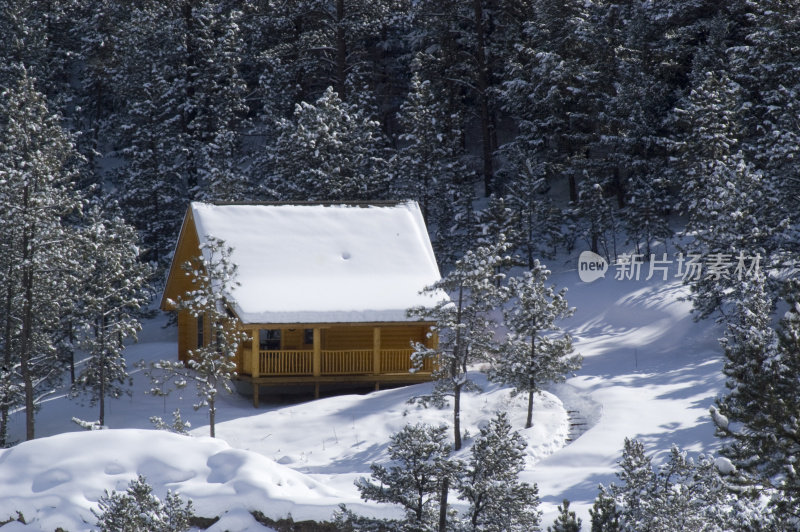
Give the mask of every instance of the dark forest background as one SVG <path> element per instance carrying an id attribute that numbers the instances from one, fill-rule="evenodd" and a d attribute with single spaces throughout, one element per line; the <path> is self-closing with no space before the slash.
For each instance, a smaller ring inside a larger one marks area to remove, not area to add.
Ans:
<path id="1" fill-rule="evenodd" d="M 14 0 L 0 3 L 0 85 L 13 91 L 24 77 L 44 96 L 50 113 L 57 113 L 81 160 L 71 181 L 87 197 L 100 196 L 118 203 L 122 215 L 141 235 L 145 259 L 164 269 L 188 201 L 251 201 L 415 199 L 421 204 L 441 263 L 449 264 L 467 248 L 505 232 L 527 262 L 579 244 L 614 258 L 626 243 L 648 257 L 654 243 L 666 241 L 677 230 L 711 233 L 701 245 L 735 254 L 744 242 L 774 263 L 786 264 L 786 250 L 796 251 L 798 214 L 798 107 L 800 27 L 798 2 L 694 1 L 411 0 L 177 1 Z"/>

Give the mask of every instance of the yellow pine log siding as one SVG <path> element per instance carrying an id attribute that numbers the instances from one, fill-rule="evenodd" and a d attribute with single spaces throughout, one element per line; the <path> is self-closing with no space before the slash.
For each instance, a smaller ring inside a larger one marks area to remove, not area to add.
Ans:
<path id="1" fill-rule="evenodd" d="M 183 265 L 200 255 L 199 239 L 191 210 L 188 210 L 182 226 L 169 275 L 167 279 L 161 304 L 162 311 L 174 311 L 176 307 L 169 301 L 175 301 L 184 294 L 196 288 L 190 276 L 186 274 Z M 178 325 L 178 359 L 186 363 L 189 359 L 188 351 L 197 347 L 197 320 L 185 310 L 180 310 L 177 317 Z M 206 322 L 205 332 L 209 330 Z"/>

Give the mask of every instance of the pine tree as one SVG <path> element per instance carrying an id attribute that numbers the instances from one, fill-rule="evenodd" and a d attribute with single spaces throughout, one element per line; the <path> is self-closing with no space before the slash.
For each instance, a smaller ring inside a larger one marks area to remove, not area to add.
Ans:
<path id="1" fill-rule="evenodd" d="M 59 126 L 60 117 L 49 112 L 43 95 L 37 91 L 25 67 L 13 66 L 16 76 L 14 83 L 0 94 L 0 194 L 0 221 L 6 254 L 2 258 L 4 310 L 3 343 L 5 349 L 3 362 L 6 370 L 18 374 L 23 391 L 27 439 L 34 439 L 34 416 L 37 405 L 47 394 L 55 379 L 61 378 L 56 346 L 60 318 L 72 308 L 76 286 L 75 273 L 80 267 L 75 260 L 74 245 L 76 241 L 75 231 L 64 223 L 64 217 L 79 208 L 79 198 L 70 188 L 80 159 L 70 139 Z M 5 435 L 8 405 L 4 403 L 1 433 Z"/>
<path id="2" fill-rule="evenodd" d="M 434 329 L 439 336 L 438 347 L 429 348 L 422 344 L 416 345 L 414 357 L 419 361 L 425 358 L 435 358 L 438 363 L 433 375 L 435 382 L 433 394 L 422 400 L 433 400 L 436 405 L 443 405 L 448 395 L 453 395 L 453 408 L 454 450 L 461 450 L 460 408 L 462 392 L 478 388 L 469 378 L 468 365 L 480 360 L 487 361 L 496 349 L 495 333 L 497 326 L 491 312 L 501 305 L 503 295 L 497 285 L 504 275 L 497 270 L 511 259 L 504 255 L 507 245 L 503 240 L 491 246 L 479 247 L 466 253 L 455 265 L 453 270 L 440 280 L 422 291 L 438 299 L 434 307 L 417 307 L 408 310 L 409 315 L 437 322 Z M 452 300 L 441 298 L 445 293 L 450 294 Z"/>
<path id="3" fill-rule="evenodd" d="M 620 532 L 621 529 L 619 521 L 620 515 L 616 502 L 612 494 L 602 485 L 600 485 L 598 494 L 589 512 L 591 519 L 591 532 Z"/>
<path id="4" fill-rule="evenodd" d="M 417 200 L 427 223 L 435 231 L 447 223 L 442 218 L 442 211 L 447 207 L 449 192 L 471 178 L 464 162 L 465 155 L 461 146 L 462 118 L 457 114 L 450 114 L 441 95 L 429 80 L 423 80 L 419 72 L 414 72 L 406 100 L 401 106 L 398 121 L 402 131 L 398 137 L 401 143 L 395 160 L 396 178 L 391 188 L 397 196 Z"/>
<path id="5" fill-rule="evenodd" d="M 187 16 L 187 7 L 183 8 L 187 43 L 185 78 L 189 80 L 187 95 L 190 99 L 183 110 L 188 120 L 184 127 L 189 136 L 188 147 L 192 153 L 188 161 L 195 166 L 197 190 L 189 192 L 195 198 L 207 201 L 240 201 L 246 198 L 249 186 L 240 167 L 241 131 L 248 108 L 245 101 L 247 87 L 239 72 L 243 39 L 240 27 L 242 12 L 216 0 L 204 0 L 186 4 L 192 12 Z"/>
<path id="6" fill-rule="evenodd" d="M 559 514 L 554 522 L 553 526 L 548 526 L 548 532 L 580 532 L 582 525 L 582 520 L 576 517 L 576 513 L 569 510 L 569 500 L 564 499 L 562 503 L 558 508 Z"/>
<path id="7" fill-rule="evenodd" d="M 151 298 L 147 285 L 150 269 L 139 261 L 138 238 L 135 230 L 118 217 L 105 218 L 98 205 L 94 205 L 88 213 L 81 240 L 82 290 L 77 315 L 84 328 L 78 345 L 88 354 L 85 366 L 73 384 L 73 393 L 78 394 L 87 394 L 92 405 L 99 404 L 99 425 L 105 425 L 105 397 L 117 398 L 126 392 L 125 386 L 130 384 L 123 352 L 125 339 L 134 338 L 141 327 L 137 314 Z"/>
<path id="8" fill-rule="evenodd" d="M 509 159 L 509 163 L 498 172 L 504 177 L 505 203 L 512 212 L 512 220 L 516 222 L 514 231 L 517 235 L 514 242 L 529 268 L 533 267 L 535 257 L 553 258 L 561 245 L 568 245 L 569 239 L 564 237 L 565 233 L 570 236 L 574 232 L 568 225 L 568 219 L 563 211 L 553 201 L 549 194 L 550 188 L 546 181 L 544 163 L 538 160 L 529 153 L 519 151 L 519 146 L 507 146 L 503 152 Z"/>
<path id="9" fill-rule="evenodd" d="M 119 101 L 100 132 L 107 137 L 111 149 L 123 157 L 126 164 L 113 171 L 113 178 L 118 187 L 116 195 L 123 210 L 125 219 L 140 231 L 145 252 L 144 259 L 166 270 L 189 193 L 189 165 L 184 164 L 189 151 L 186 147 L 185 119 L 182 110 L 182 105 L 191 105 L 186 100 L 185 75 L 180 55 L 185 46 L 179 39 L 182 32 L 180 18 L 165 2 L 148 2 L 131 8 L 120 29 L 109 37 L 108 46 L 111 50 L 110 82 Z"/>
<path id="10" fill-rule="evenodd" d="M 578 200 L 574 205 L 571 213 L 578 228 L 578 234 L 582 236 L 593 252 L 605 255 L 609 261 L 617 258 L 616 235 L 619 230 L 618 218 L 611 200 L 607 195 L 602 183 L 593 175 L 591 176 L 584 174 L 584 179 L 578 184 Z M 578 168 L 578 163 L 574 163 Z"/>
<path id="11" fill-rule="evenodd" d="M 390 52 L 398 46 L 395 42 L 397 26 L 403 27 L 403 18 L 407 8 L 405 2 L 350 0 L 300 0 L 277 7 L 269 4 L 263 17 L 273 19 L 269 21 L 273 33 L 263 35 L 264 46 L 262 50 L 272 64 L 283 64 L 289 71 L 289 76 L 304 96 L 317 97 L 328 87 L 332 87 L 342 99 L 352 103 L 350 89 L 356 86 L 359 91 L 365 84 L 373 91 L 380 81 L 393 85 L 395 80 L 391 79 L 391 66 L 386 59 L 399 59 Z"/>
<path id="12" fill-rule="evenodd" d="M 514 393 L 526 393 L 528 400 L 527 418 L 525 428 L 532 427 L 533 400 L 535 393 L 541 392 L 547 383 L 564 381 L 566 374 L 581 367 L 581 355 L 571 355 L 572 349 L 571 337 L 566 333 L 561 336 L 555 336 L 560 330 L 555 321 L 571 316 L 575 310 L 568 307 L 564 289 L 557 293 L 552 286 L 544 286 L 550 273 L 539 261 L 534 261 L 532 269 L 523 273 L 521 277 L 510 277 L 507 285 L 509 304 L 504 310 L 504 323 L 508 331 L 506 339 L 500 346 L 490 372 L 491 379 L 514 387 Z"/>
<path id="13" fill-rule="evenodd" d="M 800 132 L 796 118 L 798 111 L 797 95 L 800 88 L 800 76 L 796 67 L 796 48 L 794 44 L 800 36 L 800 21 L 797 1 L 782 2 L 769 0 L 762 2 L 743 2 L 744 45 L 732 48 L 730 52 L 733 74 L 746 91 L 748 98 L 748 131 L 742 147 L 771 187 L 770 193 L 776 199 L 771 205 L 771 221 L 761 220 L 763 231 L 768 231 L 767 224 L 776 234 L 777 243 L 769 263 L 787 265 L 800 253 L 797 236 L 800 231 L 800 218 L 794 206 L 800 190 L 800 184 L 795 177 L 798 173 L 798 143 Z"/>
<path id="14" fill-rule="evenodd" d="M 524 23 L 529 19 L 533 3 L 529 0 L 507 0 L 502 2 L 481 0 L 467 2 L 424 0 L 412 4 L 413 29 L 409 38 L 421 61 L 424 77 L 439 86 L 451 111 L 475 117 L 474 123 L 480 135 L 480 173 L 483 179 L 483 195 L 500 194 L 502 190 L 496 179 L 497 126 L 501 107 L 494 94 L 504 79 L 504 65 L 522 36 Z"/>
<path id="15" fill-rule="evenodd" d="M 424 424 L 408 425 L 391 437 L 388 452 L 392 465 L 388 467 L 378 464 L 371 464 L 371 480 L 362 477 L 355 482 L 363 500 L 399 504 L 406 513 L 405 524 L 414 530 L 431 530 L 439 520 L 439 504 L 442 490 L 458 465 L 450 460 L 451 447 L 446 441 L 446 426 L 434 427 Z"/>
<path id="16" fill-rule="evenodd" d="M 607 76 L 604 84 L 614 89 L 607 92 L 599 117 L 600 139 L 593 151 L 599 154 L 589 173 L 604 176 L 603 186 L 615 195 L 627 235 L 636 245 L 637 251 L 649 259 L 652 244 L 673 236 L 666 217 L 675 202 L 669 182 L 665 177 L 665 156 L 660 140 L 663 120 L 671 104 L 670 83 L 665 79 L 662 59 L 659 52 L 664 40 L 654 6 L 623 0 L 607 2 L 600 17 L 598 31 L 607 38 L 606 54 L 601 65 Z"/>
<path id="17" fill-rule="evenodd" d="M 709 72 L 697 80 L 698 85 L 675 112 L 676 119 L 686 133 L 676 146 L 681 161 L 679 167 L 687 174 L 683 181 L 681 209 L 688 217 L 685 231 L 694 237 L 682 251 L 702 256 L 706 260 L 715 256 L 727 271 L 705 272 L 696 278 L 686 278 L 692 290 L 692 299 L 697 319 L 705 318 L 718 311 L 728 313 L 735 287 L 742 277 L 733 270 L 738 258 L 745 258 L 751 263 L 759 258 L 761 268 L 770 268 L 776 250 L 780 245 L 775 233 L 782 223 L 775 218 L 782 212 L 774 202 L 778 196 L 773 185 L 749 160 L 742 148 L 745 123 L 744 110 L 747 106 L 742 88 L 723 73 Z"/>
<path id="18" fill-rule="evenodd" d="M 456 484 L 460 497 L 470 504 L 462 520 L 466 530 L 492 532 L 520 532 L 540 530 L 540 512 L 537 486 L 518 481 L 519 474 L 525 467 L 525 451 L 527 444 L 517 431 L 512 431 L 507 414 L 500 412 L 484 427 L 470 450 L 470 458 L 463 473 L 458 476 Z"/>
<path id="19" fill-rule="evenodd" d="M 751 526 L 760 518 L 752 509 L 741 505 L 731 496 L 722 480 L 714 459 L 702 455 L 695 461 L 687 458 L 685 452 L 673 445 L 668 458 L 659 468 L 654 469 L 650 458 L 645 455 L 643 446 L 639 441 L 626 439 L 622 458 L 619 463 L 621 470 L 617 475 L 622 484 L 618 486 L 613 484 L 607 489 L 601 486 L 592 513 L 592 530 L 599 532 L 650 530 L 656 532 L 668 532 L 676 530 L 699 530 L 719 532 L 735 529 L 752 530 Z"/>
<path id="20" fill-rule="evenodd" d="M 194 409 L 208 408 L 210 436 L 215 438 L 216 403 L 219 392 L 232 393 L 231 380 L 236 374 L 235 358 L 240 344 L 246 339 L 246 335 L 239 326 L 238 320 L 228 307 L 232 291 L 237 286 L 236 275 L 237 266 L 229 259 L 233 250 L 222 241 L 209 235 L 201 246 L 201 256 L 187 262 L 184 269 L 195 287 L 179 298 L 175 308 L 188 311 L 195 318 L 203 318 L 210 326 L 210 342 L 189 351 L 188 367 L 192 370 L 181 382 L 194 381 L 199 399 Z M 182 372 L 182 363 L 162 362 L 160 366 L 169 373 Z"/>
<path id="21" fill-rule="evenodd" d="M 191 520 L 194 516 L 192 502 L 188 501 L 185 505 L 178 495 L 168 491 L 163 502 L 152 493 L 152 488 L 140 474 L 137 479 L 131 481 L 126 491 L 122 493 L 105 491 L 104 495 L 98 500 L 98 510 L 91 509 L 97 520 L 96 525 L 101 532 L 179 532 L 189 530 L 191 526 Z"/>
<path id="22" fill-rule="evenodd" d="M 268 187 L 273 197 L 285 200 L 372 200 L 386 198 L 390 181 L 388 155 L 385 139 L 377 122 L 368 117 L 363 110 L 342 101 L 331 87 L 314 104 L 302 103 L 297 106 L 292 120 L 283 119 L 277 124 L 280 131 L 274 148 L 273 159 L 275 175 Z"/>
<path id="23" fill-rule="evenodd" d="M 723 371 L 727 377 L 726 386 L 730 392 L 718 400 L 718 411 L 712 410 L 717 432 L 726 441 L 721 453 L 729 459 L 737 471 L 731 482 L 740 491 L 754 495 L 769 490 L 776 494 L 771 503 L 776 515 L 791 516 L 800 523 L 800 481 L 795 470 L 794 457 L 800 448 L 800 425 L 795 414 L 800 406 L 796 397 L 796 377 L 800 363 L 800 307 L 795 303 L 785 315 L 777 332 L 770 325 L 771 305 L 765 293 L 763 277 L 747 285 L 737 308 L 736 319 L 729 324 L 727 336 L 722 342 L 726 355 L 726 363 Z"/>
<path id="24" fill-rule="evenodd" d="M 499 97 L 504 110 L 517 122 L 519 134 L 500 150 L 508 154 L 509 167 L 506 171 L 512 181 L 532 169 L 544 178 L 548 187 L 566 179 L 568 183 L 570 201 L 578 201 L 577 183 L 581 169 L 576 165 L 586 154 L 587 147 L 593 139 L 593 127 L 597 114 L 597 90 L 598 74 L 595 51 L 605 48 L 592 25 L 589 6 L 581 1 L 555 2 L 551 0 L 537 0 L 526 19 L 524 31 L 506 65 Z"/>
<path id="25" fill-rule="evenodd" d="M 127 219 L 141 231 L 149 259 L 165 267 L 188 199 L 241 200 L 247 185 L 240 164 L 240 134 L 247 108 L 245 101 L 246 87 L 239 73 L 241 37 L 238 23 L 241 13 L 231 5 L 212 0 L 186 1 L 179 2 L 152 1 L 133 6 L 123 22 L 124 26 L 109 44 L 113 49 L 112 64 L 116 65 L 112 79 L 125 112 L 115 113 L 108 125 L 109 139 L 124 157 L 127 164 L 114 172 L 120 200 Z"/>
<path id="26" fill-rule="evenodd" d="M 405 101 L 401 106 L 398 120 L 401 131 L 398 137 L 400 145 L 394 158 L 391 191 L 396 197 L 416 199 L 419 203 L 437 255 L 442 263 L 447 264 L 454 262 L 470 247 L 475 245 L 474 237 L 473 186 L 476 175 L 467 168 L 466 155 L 462 144 L 463 130 L 463 118 L 461 114 L 449 110 L 440 88 L 429 80 L 423 80 L 419 71 L 415 71 L 412 77 L 410 89 Z"/>
<path id="27" fill-rule="evenodd" d="M 645 455 L 643 444 L 637 440 L 632 440 L 625 438 L 623 454 L 619 464 L 621 471 L 616 474 L 623 485 L 615 490 L 612 485 L 612 493 L 614 493 L 618 503 L 622 508 L 620 516 L 621 529 L 625 531 L 641 530 L 648 529 L 651 523 L 649 517 L 652 513 L 652 505 L 654 501 L 655 477 L 652 467 L 651 459 Z"/>

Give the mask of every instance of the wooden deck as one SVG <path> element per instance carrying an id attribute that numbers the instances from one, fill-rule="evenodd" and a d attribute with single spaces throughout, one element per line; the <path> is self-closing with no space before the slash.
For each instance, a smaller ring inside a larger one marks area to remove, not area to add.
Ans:
<path id="1" fill-rule="evenodd" d="M 377 390 L 381 384 L 409 384 L 426 382 L 431 379 L 433 364 L 431 360 L 426 360 L 420 370 L 414 371 L 411 359 L 412 349 L 355 349 L 347 350 L 259 350 L 257 364 L 253 364 L 252 355 L 245 352 L 245 359 L 238 378 L 243 381 L 251 383 L 253 388 L 253 404 L 258 407 L 259 386 L 304 385 L 314 385 L 315 397 L 319 397 L 319 385 L 328 383 L 347 384 L 373 384 Z"/>

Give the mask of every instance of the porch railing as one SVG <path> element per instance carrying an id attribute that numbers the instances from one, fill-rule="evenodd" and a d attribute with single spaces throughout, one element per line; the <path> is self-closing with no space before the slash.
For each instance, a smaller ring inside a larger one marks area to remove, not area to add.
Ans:
<path id="1" fill-rule="evenodd" d="M 265 376 L 314 375 L 314 355 L 312 350 L 261 350 L 259 354 L 259 374 Z M 363 375 L 376 373 L 375 362 L 375 351 L 371 349 L 359 350 L 320 350 L 320 375 Z M 406 373 L 413 367 L 410 359 L 413 349 L 380 349 L 378 374 L 395 373 Z M 421 371 L 429 372 L 433 369 L 431 360 L 426 360 Z"/>
<path id="2" fill-rule="evenodd" d="M 308 375 L 312 374 L 313 368 L 313 352 L 304 350 L 269 350 L 265 351 L 260 351 L 259 364 L 259 373 L 262 375 Z"/>
<path id="3" fill-rule="evenodd" d="M 369 374 L 373 372 L 373 350 L 321 350 L 321 375 L 342 375 Z"/>

